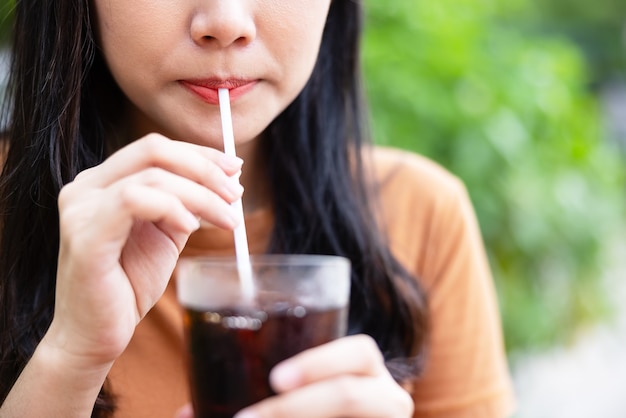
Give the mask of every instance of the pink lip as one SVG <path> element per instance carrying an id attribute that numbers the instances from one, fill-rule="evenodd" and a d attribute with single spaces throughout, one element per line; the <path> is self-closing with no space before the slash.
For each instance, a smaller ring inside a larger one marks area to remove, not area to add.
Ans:
<path id="1" fill-rule="evenodd" d="M 229 90 L 230 98 L 231 102 L 242 96 L 248 92 L 257 84 L 257 80 L 223 79 L 205 79 L 201 80 L 181 80 L 180 83 L 190 91 L 198 96 L 204 101 L 213 105 L 218 105 L 219 103 L 218 89 L 225 88 Z"/>

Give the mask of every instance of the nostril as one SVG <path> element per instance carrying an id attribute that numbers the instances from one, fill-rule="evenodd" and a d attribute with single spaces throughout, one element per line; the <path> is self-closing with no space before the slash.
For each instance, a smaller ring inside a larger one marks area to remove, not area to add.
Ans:
<path id="1" fill-rule="evenodd" d="M 219 3 L 220 7 L 230 4 L 234 9 L 223 10 L 220 14 L 218 9 L 209 14 L 207 11 L 197 12 L 192 18 L 189 29 L 189 33 L 194 42 L 204 47 L 208 47 L 212 45 L 224 47 L 228 46 L 232 44 L 243 45 L 250 43 L 256 35 L 256 29 L 254 20 L 247 10 L 237 10 L 241 5 L 236 2 L 215 2 Z"/>

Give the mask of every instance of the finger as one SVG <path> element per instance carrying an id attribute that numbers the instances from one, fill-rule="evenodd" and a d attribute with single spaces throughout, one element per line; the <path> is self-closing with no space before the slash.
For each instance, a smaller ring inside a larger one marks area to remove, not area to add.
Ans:
<path id="1" fill-rule="evenodd" d="M 164 217 L 165 223 L 176 228 L 181 227 L 186 230 L 195 225 L 188 219 L 188 214 L 182 212 L 178 207 L 182 203 L 187 211 L 217 226 L 225 228 L 234 228 L 239 222 L 239 215 L 230 204 L 233 199 L 240 198 L 243 189 L 240 185 L 227 192 L 229 200 L 224 200 L 223 196 L 219 196 L 216 192 L 194 182 L 161 169 L 151 168 L 123 179 L 104 189 L 89 190 L 90 198 L 74 184 L 70 184 L 63 188 L 59 197 L 59 205 L 63 229 L 70 232 L 75 228 L 83 228 L 82 224 L 76 221 L 92 214 L 90 218 L 101 220 L 97 223 L 110 232 L 118 231 L 122 234 L 127 233 L 129 222 L 136 218 L 155 222 L 159 222 L 165 208 L 170 208 L 172 217 Z M 150 188 L 169 194 L 170 198 L 178 201 L 167 201 L 167 196 L 159 194 L 147 194 Z M 171 223 L 175 216 L 180 216 L 181 224 Z M 150 204 L 156 207 L 149 208 Z M 121 228 L 124 224 L 128 227 Z"/>
<path id="2" fill-rule="evenodd" d="M 69 253 L 83 253 L 87 250 L 99 248 L 95 243 L 108 242 L 118 248 L 109 253 L 114 259 L 108 261 L 113 262 L 127 241 L 132 225 L 138 220 L 153 222 L 166 232 L 180 251 L 188 235 L 199 227 L 199 223 L 195 215 L 188 210 L 176 196 L 141 184 L 131 183 L 117 190 L 108 190 L 92 194 L 91 198 L 73 205 L 60 213 L 61 230 L 64 231 L 64 236 L 72 239 L 64 240 L 64 246 L 68 246 Z M 105 267 L 106 263 L 100 263 Z"/>
<path id="3" fill-rule="evenodd" d="M 371 337 L 364 335 L 357 335 L 339 339 L 315 348 L 310 349 L 280 363 L 270 372 L 270 381 L 274 389 L 279 393 L 309 384 L 316 381 L 346 374 L 369 376 L 375 376 L 381 374 L 388 374 L 383 358 L 375 342 Z M 324 367 L 318 366 L 324 363 Z"/>
<path id="4" fill-rule="evenodd" d="M 157 189 L 177 197 L 188 210 L 204 220 L 224 228 L 233 228 L 240 221 L 238 212 L 230 205 L 243 195 L 243 187 L 234 180 L 228 180 L 227 184 L 223 185 L 216 190 L 208 188 L 187 179 L 158 168 L 151 168 L 123 179 L 112 186 L 112 190 L 129 187 L 133 184 L 140 184 Z"/>
<path id="5" fill-rule="evenodd" d="M 208 186 L 207 182 L 214 178 L 223 181 L 228 177 L 235 175 L 240 171 L 243 161 L 237 157 L 228 156 L 218 150 L 193 144 L 171 140 L 158 134 L 151 134 L 126 146 L 115 153 L 101 164 L 79 174 L 76 179 L 96 187 L 104 187 L 122 178 L 150 167 L 159 167 Z"/>
<path id="6" fill-rule="evenodd" d="M 111 199 L 111 205 L 104 205 L 103 209 L 113 220 L 117 213 L 119 217 L 134 220 L 139 219 L 157 224 L 164 229 L 170 229 L 174 231 L 191 232 L 198 228 L 199 222 L 195 215 L 183 203 L 178 196 L 162 190 L 141 184 L 132 183 L 112 192 L 120 195 L 119 199 Z M 228 207 L 223 201 L 224 206 Z"/>
<path id="7" fill-rule="evenodd" d="M 194 416 L 193 410 L 191 405 L 189 404 L 188 404 L 178 410 L 175 416 L 175 418 L 193 418 Z"/>
<path id="8" fill-rule="evenodd" d="M 396 384 L 393 380 L 386 377 L 366 377 L 345 375 L 322 381 L 267 399 L 237 413 L 236 418 L 291 418 L 295 416 L 302 418 L 334 417 L 385 418 L 409 418 L 413 412 L 414 404 L 409 394 Z"/>

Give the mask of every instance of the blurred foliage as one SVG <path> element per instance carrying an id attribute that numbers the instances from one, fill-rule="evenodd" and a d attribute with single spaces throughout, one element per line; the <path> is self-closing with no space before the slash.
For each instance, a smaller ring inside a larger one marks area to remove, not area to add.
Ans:
<path id="1" fill-rule="evenodd" d="M 10 29 L 12 21 L 13 11 L 15 4 L 15 0 L 0 0 L 0 45 L 1 45 L 7 42 Z"/>
<path id="2" fill-rule="evenodd" d="M 363 57 L 376 141 L 414 150 L 439 162 L 461 178 L 468 187 L 482 229 L 500 297 L 507 347 L 511 350 L 542 346 L 568 340 L 583 325 L 592 323 L 610 312 L 601 278 L 606 259 L 608 240 L 621 230 L 625 216 L 623 196 L 625 176 L 621 156 L 603 138 L 598 99 L 588 90 L 589 70 L 580 48 L 565 36 L 529 31 L 524 21 L 516 25 L 513 16 L 532 16 L 533 4 L 528 0 L 441 0 L 434 2 L 395 0 L 391 2 L 368 1 L 367 29 Z"/>
<path id="3" fill-rule="evenodd" d="M 512 19 L 536 33 L 542 33 L 554 35 L 561 34 L 574 41 L 584 53 L 590 66 L 590 78 L 594 85 L 605 83 L 608 79 L 626 79 L 626 2 L 622 0 L 596 0 L 592 2 L 585 0 L 529 0 L 529 6 L 518 12 Z"/>

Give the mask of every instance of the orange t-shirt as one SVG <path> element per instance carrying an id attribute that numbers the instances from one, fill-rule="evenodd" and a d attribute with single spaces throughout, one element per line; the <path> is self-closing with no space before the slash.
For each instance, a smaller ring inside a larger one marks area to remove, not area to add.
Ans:
<path id="1" fill-rule="evenodd" d="M 428 159 L 398 150 L 376 147 L 373 160 L 375 172 L 380 183 L 382 224 L 393 252 L 398 259 L 420 282 L 428 297 L 431 321 L 425 370 L 412 386 L 416 417 L 457 418 L 504 418 L 511 414 L 514 401 L 502 340 L 499 315 L 493 284 L 474 213 L 464 187 L 458 179 Z M 112 390 L 117 397 L 118 409 L 115 416 L 121 418 L 173 418 L 176 410 L 189 400 L 184 362 L 182 321 L 173 283 L 170 283 L 164 295 L 139 325 L 127 349 L 115 363 L 109 375 Z M 210 227 L 201 229 L 190 237 L 182 256 L 232 254 L 234 249 L 233 232 Z M 270 211 L 258 211 L 245 217 L 251 253 L 263 253 L 266 247 L 273 220 Z"/>

